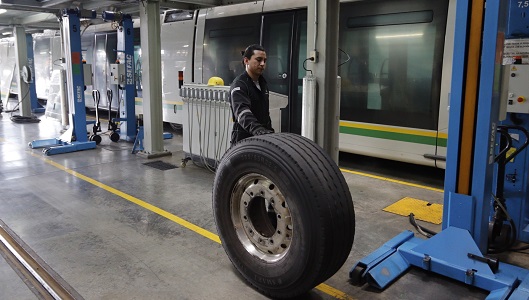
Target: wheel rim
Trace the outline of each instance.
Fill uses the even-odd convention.
[[[293,232],[292,217],[284,196],[274,183],[263,175],[252,173],[244,176],[238,180],[232,192],[230,202],[231,218],[239,240],[247,252],[267,262],[274,262],[279,260],[287,254],[290,248]]]

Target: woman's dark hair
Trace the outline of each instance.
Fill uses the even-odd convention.
[[[252,59],[251,58],[252,54],[253,55],[255,50],[261,51],[265,51],[264,47],[258,44],[253,44],[249,46],[243,51],[241,51],[241,53],[243,56],[242,63],[244,67],[244,58]]]

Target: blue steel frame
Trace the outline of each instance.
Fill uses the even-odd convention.
[[[84,81],[80,29],[80,11],[77,9],[69,9],[62,12],[62,26],[63,42],[66,46],[65,51],[66,64],[68,69],[67,78],[68,97],[70,105],[70,126],[74,126],[59,138],[33,141],[28,145],[32,148],[46,148],[42,151],[48,155],[65,153],[96,148],[96,142],[88,140],[84,93],[85,86]]]
[[[117,45],[117,56],[119,61],[125,64],[125,84],[123,88],[124,107],[120,108],[120,116],[113,121],[122,122],[119,130],[120,138],[130,142],[135,140],[137,132],[135,109],[135,100],[134,57],[134,39],[133,22],[130,15],[125,15],[112,12],[103,12],[102,17],[104,20],[111,21],[118,21],[119,25],[117,37],[118,40]]]
[[[62,41],[70,46],[66,55],[67,68],[72,71],[68,73],[67,81],[68,85],[68,94],[70,101],[70,108],[73,101],[73,111],[70,115],[70,124],[73,124],[73,130],[69,130],[59,138],[33,141],[29,144],[31,148],[46,148],[42,151],[48,155],[64,153],[96,148],[96,143],[88,140],[87,124],[85,108],[84,91],[84,79],[81,47],[80,26],[80,11],[76,9],[63,11],[63,33],[66,38]],[[137,133],[135,110],[134,60],[133,28],[132,19],[129,15],[110,12],[103,12],[102,19],[109,21],[119,21],[120,26],[118,33],[118,57],[123,56],[125,65],[124,108],[119,116],[114,121],[123,122],[120,128],[120,136],[127,141],[134,141]],[[88,17],[95,18],[95,11]]]
[[[355,280],[359,277],[373,286],[382,289],[394,281],[410,267],[414,266],[446,276],[491,292],[486,299],[529,299],[529,270],[504,263],[499,264],[498,270],[494,270],[488,263],[469,258],[469,253],[481,257],[487,252],[488,226],[491,209],[491,199],[493,180],[495,139],[498,122],[501,63],[501,55],[496,54],[502,50],[503,42],[502,30],[503,14],[506,2],[501,5],[500,0],[487,0],[485,9],[476,130],[473,160],[471,195],[457,194],[458,161],[460,145],[461,118],[463,109],[464,81],[464,70],[459,66],[465,66],[465,51],[454,51],[451,99],[448,141],[443,219],[443,230],[428,240],[414,237],[412,231],[406,231],[397,236],[375,251],[361,260],[351,269],[350,277]],[[455,36],[455,49],[465,49],[467,37],[467,25],[469,17],[469,1],[457,1]]]

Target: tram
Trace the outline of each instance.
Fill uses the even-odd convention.
[[[441,168],[445,167],[449,102],[455,20],[455,0],[362,0],[358,1],[341,1],[339,21],[339,58],[338,73],[341,79],[339,143],[340,151]],[[183,83],[207,83],[209,78],[216,76],[222,78],[227,86],[242,70],[241,53],[249,44],[260,43],[266,48],[268,60],[265,74],[270,90],[288,96],[290,102],[282,111],[280,131],[301,133],[302,82],[308,71],[307,36],[307,0],[263,0],[238,4],[195,10],[169,10],[162,15],[161,30],[162,85],[163,121],[178,127],[182,125],[184,117],[180,88]],[[115,97],[120,95],[117,87],[109,85],[109,65],[116,60],[116,31],[94,28],[82,32],[83,58],[92,65],[94,78],[92,87],[88,87],[85,97],[87,108],[96,108],[90,89],[113,89]],[[136,113],[142,113],[141,50],[139,35],[139,22],[135,20]],[[45,51],[35,50],[36,70],[43,69],[38,63],[45,61],[48,68],[55,58],[37,57]],[[116,100],[109,107],[105,92],[101,92],[100,109],[117,108]],[[36,73],[38,97],[45,94],[46,83]],[[35,39],[35,48],[44,43]],[[53,42],[48,48],[57,48]]]
[[[445,166],[448,114],[455,16],[455,0],[430,1],[426,0],[376,0],[372,1],[342,1],[340,6],[339,59],[338,73],[341,78],[339,143],[340,151],[442,168]],[[166,12],[161,31],[164,122],[179,123],[182,105],[179,94],[179,73],[183,75],[184,82],[205,83],[213,76],[221,77],[227,85],[242,71],[241,50],[253,43],[260,43],[266,48],[268,60],[265,75],[271,91],[288,95],[290,104],[282,111],[281,131],[301,133],[302,78],[307,75],[307,1],[266,0],[198,10]]]

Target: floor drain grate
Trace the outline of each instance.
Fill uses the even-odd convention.
[[[177,166],[172,164],[161,161],[154,161],[152,162],[144,163],[144,165],[152,167],[163,171],[171,169],[178,168]]]

